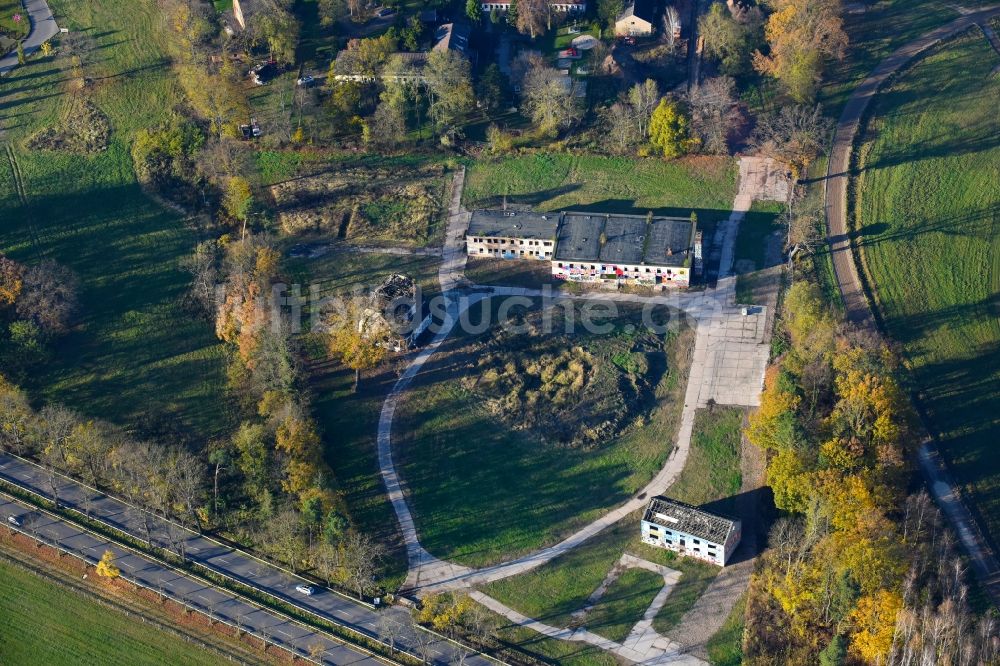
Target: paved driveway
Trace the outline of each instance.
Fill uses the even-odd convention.
[[[29,56],[40,48],[42,44],[58,34],[59,30],[52,13],[45,0],[26,0],[25,4],[29,20],[31,24],[31,31],[28,36],[23,42],[25,56]],[[0,76],[6,75],[12,69],[18,65],[16,52],[13,52],[0,59]]]

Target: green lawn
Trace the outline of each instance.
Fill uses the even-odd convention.
[[[538,430],[512,429],[486,410],[483,401],[456,379],[474,370],[475,340],[456,337],[444,345],[411,387],[397,410],[394,437],[396,463],[407,486],[422,544],[434,555],[475,567],[501,561],[554,542],[634,494],[659,470],[671,449],[677,428],[686,378],[687,350],[692,342],[691,330],[685,327],[667,345],[666,369],[654,385],[655,402],[642,424],[598,445],[565,446],[556,441],[544,442]]]
[[[739,492],[741,486],[740,453],[743,410],[737,407],[715,407],[697,410],[688,459],[682,472],[668,492],[669,496],[695,505],[699,505],[733,496]]]
[[[742,642],[745,620],[747,594],[744,592],[737,601],[722,627],[709,640],[706,646],[710,661],[715,666],[740,666],[742,662]]]
[[[623,571],[618,578],[610,585],[602,596],[587,613],[585,623],[588,629],[600,635],[620,643],[625,640],[636,623],[642,616],[664,584],[663,576],[644,569],[630,568]]]
[[[37,397],[66,404],[81,411],[151,432],[204,439],[224,432],[228,423],[226,401],[220,397],[224,380],[222,351],[209,324],[186,313],[180,304],[190,278],[177,265],[197,243],[196,233],[175,213],[161,207],[144,195],[134,177],[129,147],[135,130],[165,121],[180,94],[158,41],[157,12],[153,0],[113,0],[85,3],[56,0],[51,3],[61,25],[73,30],[90,30],[98,45],[97,56],[87,74],[95,79],[88,93],[96,105],[109,116],[113,130],[110,148],[92,157],[57,152],[24,150],[24,139],[59,120],[65,102],[63,61],[38,58],[15,70],[0,89],[0,122],[7,130],[4,138],[21,173],[29,209],[19,203],[6,150],[0,153],[0,250],[23,262],[49,256],[67,265],[81,277],[82,316],[79,327],[62,342],[55,359],[33,373],[28,386]]]
[[[735,192],[737,175],[736,163],[732,159],[703,157],[674,160],[622,158],[558,153],[540,153],[492,161],[477,161],[468,170],[463,198],[468,207],[499,207],[505,194],[509,203],[529,205],[539,210],[583,209],[604,212],[633,212],[644,214],[651,209],[655,214],[688,216],[693,209],[698,211],[699,221],[729,213]]]
[[[164,664],[199,666],[221,663],[222,658],[129,617],[100,605],[78,593],[53,584],[0,560],[0,653],[0,662],[7,664],[45,664],[49,666],[77,664],[108,665],[125,664],[150,666]]]
[[[914,384],[956,479],[969,494],[995,541],[1000,538],[1000,456],[995,448],[1000,432],[1000,320],[997,316],[997,295],[1000,291],[1000,150],[997,102],[1000,97],[1000,80],[990,74],[1000,59],[977,28],[961,38],[946,44],[901,75],[877,97],[860,160],[860,175],[853,184],[858,195],[854,222],[867,271],[889,334],[901,344]]]

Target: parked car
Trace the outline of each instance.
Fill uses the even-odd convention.
[[[315,592],[315,588],[311,586],[304,584],[300,584],[295,587],[296,591],[306,596],[312,596]]]
[[[315,78],[310,75],[306,75],[298,78],[296,82],[298,86],[308,87],[312,87],[315,83]]]
[[[374,13],[377,18],[385,18],[393,15],[396,11],[395,9],[388,7],[384,7],[379,9]]]
[[[8,515],[7,522],[13,526],[19,528],[23,526],[23,522],[21,518],[17,516],[13,515]]]

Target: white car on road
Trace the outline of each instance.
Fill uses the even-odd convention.
[[[23,522],[21,518],[17,516],[13,515],[9,515],[7,519],[8,523],[13,526],[19,528],[23,526]]]
[[[315,592],[315,588],[311,586],[304,584],[300,584],[295,587],[296,591],[304,595],[308,596],[312,596]]]

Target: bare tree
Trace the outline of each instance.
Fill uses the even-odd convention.
[[[26,268],[23,275],[23,287],[16,304],[17,312],[21,317],[32,320],[45,332],[51,334],[62,334],[68,329],[78,308],[78,280],[71,270],[51,260],[43,260],[37,264]]]
[[[822,115],[820,106],[794,105],[796,106],[783,106],[780,110],[760,116],[752,141],[753,147],[763,155],[789,165],[793,177],[799,178],[823,149],[833,123]]]
[[[377,628],[379,639],[388,645],[390,650],[390,654],[395,653],[395,642],[400,633],[402,626],[397,618],[393,615],[391,611],[383,611],[379,617]]]
[[[202,527],[200,518],[197,511],[197,507],[203,496],[204,488],[204,480],[202,464],[197,457],[185,450],[179,449],[172,454],[173,461],[167,470],[168,482],[177,500],[181,503],[199,531]]]
[[[709,79],[691,89],[687,96],[687,101],[691,116],[692,131],[701,139],[701,144],[709,153],[724,154],[728,153],[728,137],[739,118],[736,108],[735,83],[731,77],[722,76]]]
[[[524,77],[523,88],[523,98],[524,106],[542,134],[553,136],[570,127],[582,117],[583,109],[577,96],[578,84],[572,79],[540,61],[532,63]]]
[[[352,531],[345,536],[342,546],[343,552],[343,563],[345,574],[345,582],[361,597],[370,586],[374,577],[385,554],[385,547],[380,543],[375,541],[365,534],[356,531]]]
[[[673,50],[676,44],[676,39],[681,30],[681,20],[680,15],[675,7],[672,4],[667,6],[664,12],[663,23],[664,38],[669,48]]]

